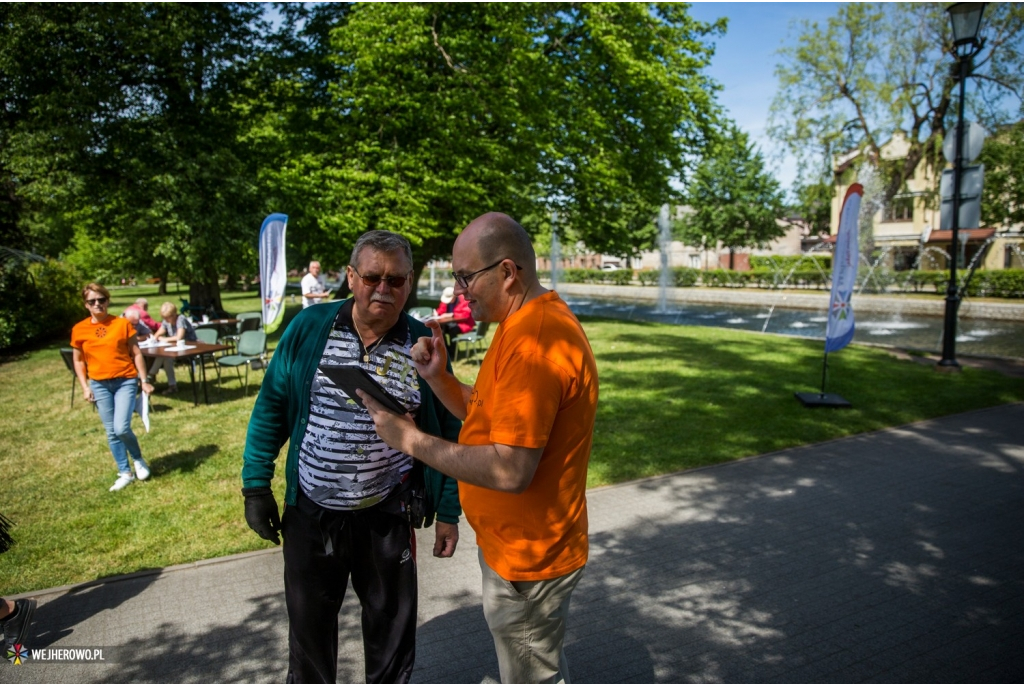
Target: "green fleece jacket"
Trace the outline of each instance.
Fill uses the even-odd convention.
[[[338,301],[305,308],[293,319],[283,334],[269,365],[249,421],[242,470],[243,487],[269,487],[275,471],[275,461],[284,442],[290,442],[285,467],[287,504],[295,505],[298,491],[298,451],[308,421],[311,385],[335,319],[344,302]],[[427,502],[425,527],[435,520],[457,524],[461,513],[457,481],[424,465]],[[426,382],[420,384],[421,403],[416,421],[421,430],[457,442],[461,424],[433,394]],[[415,318],[407,317],[412,340],[430,335],[429,329]]]

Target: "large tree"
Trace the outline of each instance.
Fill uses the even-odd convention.
[[[282,6],[280,28],[274,34],[261,20],[263,9],[247,4],[103,4],[1,6],[5,40],[0,46],[0,82],[3,101],[0,161],[0,220],[12,245],[71,251],[85,264],[107,257],[110,267],[177,275],[190,282],[192,301],[217,301],[217,275],[245,272],[255,264],[255,227],[269,209],[289,214],[292,253],[343,263],[355,237],[369,228],[391,228],[408,236],[416,247],[418,264],[448,252],[456,232],[476,214],[498,208],[520,217],[531,230],[542,229],[556,210],[562,227],[595,249],[623,254],[652,244],[654,208],[676,196],[668,179],[682,175],[704,146],[717,116],[714,84],[703,72],[713,52],[704,39],[725,27],[694,22],[681,4],[388,4]]]
[[[278,169],[271,170],[277,187],[317,189],[303,211],[314,220],[305,227],[339,250],[367,228],[388,228],[408,236],[416,248],[418,265],[449,252],[454,235],[474,216],[488,210],[504,210],[522,219],[530,231],[540,228],[554,210],[594,250],[628,253],[652,243],[651,220],[658,205],[674,197],[669,179],[684,172],[692,154],[701,151],[717,114],[713,83],[702,73],[713,51],[702,39],[721,28],[695,22],[679,4],[448,4],[357,4],[330,33],[329,103],[310,78],[289,78],[288,85],[320,105],[313,113],[294,111],[284,124],[296,141]],[[309,39],[308,44],[323,52],[324,41]]]
[[[1024,120],[1014,125],[999,129],[985,142],[979,161],[985,165],[985,175],[982,200],[982,214],[986,225],[994,226],[1002,224],[1007,226],[1024,223]]]
[[[30,225],[33,215],[50,227],[65,227],[57,244],[66,247],[73,232],[79,241],[111,241],[111,260],[165,277],[169,271],[190,282],[191,301],[219,306],[218,274],[244,263],[255,263],[254,236],[263,209],[255,191],[256,161],[242,142],[243,116],[234,103],[247,86],[247,76],[258,54],[261,8],[244,4],[101,4],[93,5],[24,5],[4,11],[6,34],[0,55],[3,65],[14,67],[5,85],[5,99],[15,103],[20,117],[5,128],[10,151],[2,161],[14,181],[21,226]]]
[[[109,13],[105,7],[70,4],[43,5],[11,3],[0,5],[0,116],[0,245],[55,256],[72,240],[72,222],[68,221],[70,199],[80,179],[72,169],[80,159],[79,152],[89,146],[91,120],[100,103],[115,95],[101,65],[103,55],[113,52],[115,41],[105,28],[103,18]]]
[[[677,225],[677,235],[685,242],[692,245],[721,245],[730,251],[730,269],[733,265],[734,250],[751,247],[763,247],[786,232],[778,222],[783,210],[783,197],[776,178],[766,171],[763,156],[749,140],[749,136],[732,124],[717,139],[688,182],[684,201],[690,210]]]
[[[776,70],[780,86],[771,106],[769,133],[795,154],[810,182],[820,180],[818,172],[836,155],[859,148],[866,160],[882,170],[887,200],[900,192],[923,160],[934,169],[942,167],[941,142],[955,124],[956,102],[950,22],[943,5],[936,3],[847,3],[824,25],[806,20],[799,23],[796,41],[780,50],[783,60]],[[968,109],[974,117],[990,127],[1024,113],[1024,6],[1019,3],[988,3],[982,26],[985,48],[975,57]],[[881,149],[897,129],[905,132],[910,146],[904,159],[883,161]]]
[[[805,180],[791,189],[794,200],[789,206],[790,212],[803,222],[812,236],[828,235],[830,231],[831,213],[831,206],[835,191],[835,187],[831,181],[813,181]]]

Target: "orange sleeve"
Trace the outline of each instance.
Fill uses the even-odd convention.
[[[538,355],[521,353],[510,356],[502,365],[494,382],[494,390],[492,396],[496,400],[492,409],[490,438],[493,443],[530,448],[545,447],[564,395],[565,382],[563,372],[550,361]],[[522,379],[530,379],[526,384]]]

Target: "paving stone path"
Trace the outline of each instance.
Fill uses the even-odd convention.
[[[1024,676],[1024,403],[934,420],[716,466],[590,491],[592,557],[573,602],[567,648],[572,678],[578,682],[1023,682]],[[287,635],[280,552],[274,549],[60,591],[36,594],[39,604],[29,647],[103,646],[105,663],[0,665],[0,682],[278,682],[286,675]],[[498,668],[479,604],[479,575],[472,532],[466,527],[455,559],[421,558],[417,682],[495,682]],[[363,679],[357,605],[353,600],[342,610],[339,682],[357,682]],[[419,549],[430,550],[432,532],[420,533]]]

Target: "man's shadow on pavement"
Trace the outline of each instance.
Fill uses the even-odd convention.
[[[36,611],[25,642],[32,648],[45,648],[76,632],[75,627],[103,611],[112,610],[141,593],[158,577],[158,573],[143,571],[137,577],[109,582],[98,581],[77,587],[51,601],[41,603]],[[81,640],[73,640],[76,645],[100,646],[91,636]]]

